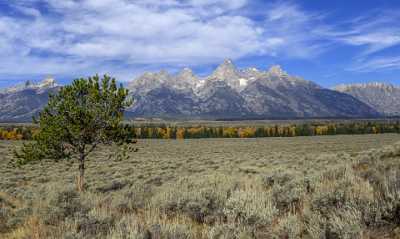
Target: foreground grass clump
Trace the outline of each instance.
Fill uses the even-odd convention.
[[[299,156],[280,149],[278,153],[271,156],[269,163],[262,167],[267,160],[257,156],[245,162],[226,155],[226,161],[217,161],[227,169],[193,171],[197,167],[203,167],[200,161],[190,161],[186,164],[182,164],[178,170],[179,158],[176,158],[176,164],[169,164],[173,171],[179,171],[179,175],[173,175],[162,161],[158,161],[155,153],[150,153],[158,170],[145,165],[154,175],[142,177],[136,177],[123,171],[131,165],[137,165],[136,161],[141,159],[129,159],[107,166],[115,168],[113,174],[101,175],[89,175],[95,179],[108,178],[103,182],[89,182],[90,186],[86,192],[77,192],[73,187],[73,179],[68,183],[64,183],[66,179],[54,176],[46,182],[47,175],[41,175],[43,183],[34,189],[27,186],[38,176],[26,175],[18,182],[25,191],[9,189],[5,183],[1,184],[4,193],[0,194],[0,238],[111,238],[115,239],[132,238],[188,238],[199,239],[291,238],[324,239],[357,238],[400,238],[400,143],[381,148],[358,152],[345,152]],[[94,163],[97,170],[102,170],[102,163],[111,161],[89,160],[88,166]],[[299,147],[306,147],[294,141],[289,141]],[[53,167],[44,162],[40,167]],[[243,149],[235,143],[238,153]],[[223,141],[228,148],[231,141]]]

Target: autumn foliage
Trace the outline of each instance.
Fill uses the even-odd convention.
[[[196,138],[245,138],[268,137],[284,137],[307,136],[330,135],[357,134],[399,133],[400,133],[400,122],[359,122],[357,123],[337,123],[315,124],[301,124],[279,125],[253,126],[238,127],[234,126],[196,126],[186,127],[182,126],[154,125],[147,125],[137,126],[132,129],[137,138],[175,139]]]
[[[310,123],[302,124],[278,125],[254,126],[237,127],[235,126],[193,126],[189,127],[183,126],[155,125],[144,125],[132,127],[130,129],[137,138],[174,139],[199,138],[245,138],[268,137],[284,137],[307,136],[330,135],[359,134],[400,133],[400,121],[394,121],[392,122],[374,122],[340,123],[322,123],[314,124]],[[33,135],[37,134],[38,128],[31,126],[0,127],[0,139],[7,140],[31,140]]]

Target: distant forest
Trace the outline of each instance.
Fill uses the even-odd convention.
[[[385,122],[371,121],[364,121],[360,122],[344,122],[338,123],[333,122],[290,124],[283,125],[253,126],[172,126],[167,124],[153,125],[141,125],[137,126],[125,125],[138,139],[181,139],[204,138],[245,138],[268,137],[284,137],[307,136],[330,135],[372,134],[393,133],[400,133],[400,121],[389,121]],[[9,125],[5,126],[0,126],[0,140],[32,140],[39,129],[34,125],[18,125],[16,126]]]

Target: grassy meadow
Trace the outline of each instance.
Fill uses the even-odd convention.
[[[137,145],[139,152],[121,152],[118,148],[103,147],[88,158],[86,171],[87,189],[84,193],[76,192],[75,183],[78,167],[76,161],[62,161],[55,163],[48,161],[16,168],[13,164],[13,149],[23,141],[0,141],[0,238],[67,238],[74,239],[89,238],[136,239],[165,238],[169,239],[200,238],[220,239],[275,238],[324,238],[328,239],[345,238],[400,238],[400,143],[400,134],[378,134],[276,138],[158,140],[154,139],[140,140]]]

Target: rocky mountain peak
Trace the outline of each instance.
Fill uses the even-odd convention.
[[[24,83],[11,87],[0,90],[0,93],[8,93],[17,92],[29,89],[38,90],[45,90],[51,88],[53,88],[59,86],[56,81],[53,77],[48,77],[36,84],[29,80],[28,80]]]
[[[194,73],[193,72],[190,68],[186,67],[184,68],[178,73],[178,77],[185,78],[190,78],[194,77]]]
[[[186,91],[189,90],[195,90],[196,86],[198,85],[200,80],[197,77],[190,68],[184,67],[175,77],[171,77],[169,84],[172,87]]]
[[[241,74],[232,61],[228,59],[226,59],[223,63],[216,68],[216,70],[206,79],[211,80],[223,81],[226,83],[231,87],[238,90],[240,88],[240,84],[239,79],[241,78]]]
[[[28,79],[25,83],[25,87],[27,88],[31,86],[32,84],[33,83],[29,80]]]
[[[40,82],[37,86],[40,88],[54,87],[58,85],[53,77],[48,77],[46,78]]]
[[[215,78],[219,80],[225,80],[229,79],[230,80],[233,78],[238,78],[238,72],[235,65],[233,63],[230,59],[226,59],[222,64],[218,66],[211,76],[213,78]]]
[[[288,74],[284,71],[283,70],[280,65],[273,65],[273,67],[272,65],[268,71],[268,73],[274,76],[279,76],[277,77],[283,76],[287,76]]]
[[[230,59],[225,59],[221,65],[224,66],[228,66],[235,67],[232,60]]]

